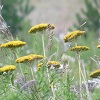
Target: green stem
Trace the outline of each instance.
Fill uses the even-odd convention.
[[[86,71],[85,66],[81,66],[83,67],[84,76],[82,72],[83,71],[81,71],[85,85],[87,94],[87,98],[88,100],[92,100],[88,87],[88,83],[87,85],[88,80],[87,82]]]
[[[32,65],[30,63],[30,68],[33,81],[34,80],[36,80],[36,78],[33,72]],[[38,89],[37,84],[35,88],[36,88],[37,95],[34,96],[37,96],[38,100],[41,100],[41,97],[39,93],[38,94]]]
[[[23,77],[24,77],[24,74],[22,70],[21,65],[22,64],[18,63],[19,67],[20,70]],[[19,52],[17,51],[15,53],[17,59],[18,57]]]
[[[48,79],[51,89],[53,96],[53,100],[56,100],[55,91],[54,90],[54,86],[53,81],[51,84],[50,78],[49,71],[47,67],[47,73]]]
[[[43,48],[44,58],[45,56],[45,50],[44,39],[44,34],[42,34],[42,40]]]
[[[80,95],[80,100],[84,99],[83,98],[82,95],[81,82],[82,81],[81,76],[81,61],[80,54],[81,53],[77,52],[78,57],[78,61],[79,71],[79,83]]]
[[[51,89],[53,96],[53,100],[55,100],[56,95],[55,97],[55,94],[53,81],[51,85],[50,82],[51,84],[50,78],[49,71],[47,67],[47,73],[48,79]],[[43,48],[44,58],[46,56],[45,49],[44,38],[44,34],[42,34],[42,40]]]
[[[34,76],[32,67],[31,65],[31,69],[30,67],[31,71],[32,79],[34,79]]]

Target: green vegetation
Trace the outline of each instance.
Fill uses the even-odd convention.
[[[64,38],[63,43],[58,40],[54,33],[55,26],[52,24],[40,24],[32,28],[31,29],[31,33],[29,33],[30,25],[29,21],[24,21],[24,25],[21,29],[20,34],[17,35],[16,38],[13,38],[13,42],[9,42],[7,41],[12,41],[7,34],[0,34],[2,39],[2,43],[0,46],[1,49],[0,54],[0,100],[79,100],[83,98],[83,100],[99,100],[100,98],[99,94],[100,90],[100,89],[96,89],[96,85],[92,82],[89,86],[89,81],[87,86],[86,81],[89,80],[94,81],[92,80],[96,78],[90,78],[90,73],[96,69],[100,69],[99,67],[100,61],[100,48],[97,48],[97,45],[100,45],[100,43],[98,43],[98,39],[96,39],[95,34],[91,35],[89,30],[85,31],[77,30],[70,33],[70,36],[68,33]],[[69,44],[70,42],[71,46],[70,48],[65,51],[64,49],[66,48],[65,44]],[[98,71],[99,74],[96,76],[99,81],[100,79],[100,72]],[[87,38],[83,35],[87,34]],[[16,33],[17,29],[13,31]],[[20,42],[19,40],[23,41],[25,42]]]
[[[30,5],[30,0],[1,0],[1,4],[5,6],[3,7],[2,11],[2,15],[7,23],[8,26],[11,26],[9,28],[11,32],[13,35],[14,36],[19,33],[22,29],[23,27],[24,21],[27,15],[33,10],[33,6]]]
[[[87,30],[87,32],[88,32],[93,35],[95,34],[95,36],[98,36],[99,35],[100,27],[100,20],[99,22],[100,14],[99,10],[100,8],[100,2],[99,4],[100,1],[98,0],[83,0],[85,4],[85,9],[81,9],[79,14],[78,12],[76,16],[78,24],[74,24],[74,27],[78,29],[79,29],[79,26],[85,22],[87,23],[80,28],[80,29]]]

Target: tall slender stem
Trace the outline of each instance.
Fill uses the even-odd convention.
[[[82,63],[83,67],[82,65],[84,74],[83,77],[86,89],[87,94],[87,98],[88,100],[92,100],[88,87],[88,84],[86,83],[88,83],[86,75],[86,70],[84,65]]]
[[[85,74],[85,69],[83,68],[84,73],[82,72],[80,64],[81,65],[81,59],[80,59],[80,54],[78,52],[79,74],[80,74],[80,80],[81,80],[81,74],[84,81],[86,89],[86,92],[87,92],[87,98],[88,100],[92,100],[88,89],[88,84],[87,85],[86,74]],[[80,93],[81,93],[81,81],[80,81]],[[80,97],[81,97],[81,94],[80,94]],[[83,67],[84,67],[84,66]]]
[[[44,39],[44,34],[42,34],[42,40],[43,48],[44,58],[45,56],[45,50]]]
[[[49,71],[47,67],[47,75],[48,79],[51,89],[53,96],[53,100],[55,100],[55,94],[53,81],[51,85],[50,82],[51,84],[50,78]],[[45,49],[44,38],[44,34],[42,34],[42,40],[43,48],[44,58],[46,56]]]
[[[79,71],[79,83],[80,95],[80,100],[83,100],[82,94],[81,83],[82,79],[81,78],[81,61],[80,54],[81,53],[77,52],[78,57],[78,61]]]
[[[30,70],[31,68],[32,79],[34,79],[34,76],[32,66],[31,66]]]
[[[18,63],[19,64],[19,68],[23,77],[24,77],[24,74],[22,70],[21,65],[22,64]],[[18,56],[19,52],[17,50],[16,52],[14,51],[16,58],[18,58]]]

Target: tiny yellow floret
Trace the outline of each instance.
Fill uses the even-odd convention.
[[[12,71],[16,69],[16,66],[12,65],[9,65],[5,66],[1,68],[0,67],[0,72],[3,72]]]
[[[83,51],[86,51],[90,49],[89,47],[85,46],[75,46],[77,47],[73,47],[69,50],[77,52]]]
[[[90,74],[89,76],[93,78],[98,78],[96,77],[100,76],[100,69],[99,69],[95,71]]]
[[[34,33],[42,31],[45,31],[46,29],[53,30],[55,28],[54,24],[42,23],[43,24],[39,24],[37,25],[32,27],[28,32],[30,33]]]
[[[70,33],[68,33],[68,34],[64,36],[64,42],[69,42],[73,40],[73,39],[77,39],[80,35],[81,36],[87,32],[83,31],[77,30],[75,31],[74,31]]]
[[[9,42],[2,44],[1,45],[2,48],[12,48],[21,47],[27,44],[25,43],[27,42],[19,41],[9,41]]]

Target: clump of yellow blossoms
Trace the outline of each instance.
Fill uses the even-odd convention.
[[[56,68],[59,68],[60,66],[60,62],[55,61],[52,61],[48,62],[48,67],[50,68],[52,66]]]
[[[30,33],[34,33],[46,30],[47,29],[52,30],[56,27],[52,24],[44,23],[40,24],[37,25],[32,27],[28,32]]]
[[[77,52],[83,51],[86,51],[90,49],[89,47],[85,46],[75,46],[77,47],[73,47],[69,50]]]
[[[16,69],[16,66],[12,65],[7,65],[5,66],[1,68],[0,67],[0,72],[3,72],[12,71]]]
[[[21,41],[17,40],[19,41],[10,41],[6,43],[2,44],[1,45],[2,48],[12,48],[21,47],[27,44],[26,43],[26,42]]]
[[[100,49],[100,45],[99,45],[96,47]]]
[[[86,31],[75,30],[77,31],[74,31],[64,36],[64,42],[69,42],[73,40],[74,39],[78,39],[76,38],[86,33],[84,32]]]
[[[94,78],[98,78],[96,77],[100,76],[100,69],[99,69],[95,71],[90,74],[90,77]]]
[[[40,71],[40,68],[45,64],[43,63],[39,63],[38,66],[37,70]]]
[[[41,55],[31,54],[26,56],[20,57],[17,59],[16,60],[17,63],[29,62],[32,61],[42,59],[45,57]]]

